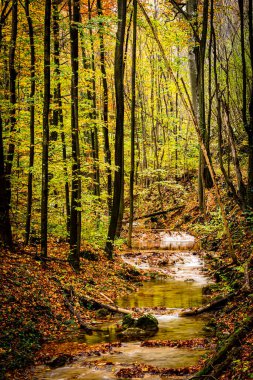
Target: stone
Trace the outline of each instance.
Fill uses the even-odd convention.
[[[129,314],[128,314],[124,316],[122,323],[122,328],[124,329],[135,328],[135,327],[149,332],[152,331],[157,331],[158,329],[158,321],[153,315],[149,314],[145,314],[138,318],[134,318]]]
[[[123,340],[141,339],[146,337],[147,335],[146,331],[143,330],[139,328],[135,327],[130,327],[132,328],[128,328],[119,334],[119,337],[125,339]]]
[[[149,314],[144,314],[144,315],[138,318],[135,325],[136,325],[136,327],[140,328],[146,331],[157,331],[158,329],[158,321],[153,315]]]

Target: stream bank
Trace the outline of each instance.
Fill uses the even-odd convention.
[[[116,302],[119,307],[129,309],[137,314],[150,313],[156,317],[159,323],[159,329],[149,341],[137,336],[115,344],[119,337],[117,333],[120,323],[119,319],[106,323],[100,323],[101,332],[94,332],[91,336],[80,334],[72,338],[76,343],[90,345],[90,353],[77,356],[59,368],[51,369],[47,366],[36,367],[34,374],[34,379],[71,379],[75,378],[92,379],[141,378],[159,379],[163,376],[184,376],[195,371],[197,363],[201,356],[206,353],[206,343],[204,327],[206,323],[206,318],[202,316],[196,317],[180,317],[179,313],[184,309],[201,306],[204,302],[202,290],[209,280],[205,273],[203,260],[196,252],[191,250],[194,245],[194,238],[185,234],[168,234],[162,230],[161,234],[162,248],[157,249],[157,241],[146,242],[146,247],[143,246],[145,239],[137,241],[142,246],[122,253],[122,260],[138,270],[145,270],[149,274],[150,280],[144,282],[137,292],[120,297]],[[99,350],[94,352],[94,344],[108,342],[108,353],[101,354]],[[173,248],[182,249],[172,251]],[[182,241],[180,248],[180,238]]]

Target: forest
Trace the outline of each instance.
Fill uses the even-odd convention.
[[[0,252],[1,258],[0,375],[4,379],[117,379],[142,378],[243,380],[253,378],[252,324],[253,280],[253,19],[252,0],[0,0]],[[128,350],[135,350],[138,340],[143,361],[130,362]],[[107,356],[117,354],[117,347],[121,347],[129,367]],[[186,322],[165,335],[172,317]],[[72,372],[62,374],[57,370],[69,365]],[[175,363],[174,350],[179,350],[179,363]],[[96,354],[104,357],[102,363],[95,361]],[[188,363],[186,350],[194,358]],[[80,366],[80,357],[84,361],[85,371]],[[152,292],[157,301],[150,299]]]

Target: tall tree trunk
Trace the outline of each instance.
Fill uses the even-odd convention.
[[[0,243],[11,248],[13,244],[12,235],[11,225],[9,211],[10,213],[10,205],[8,199],[7,185],[5,168],[4,163],[4,154],[3,131],[3,122],[1,108],[0,109]],[[0,17],[0,53],[2,49],[2,42],[3,36],[2,29],[7,18],[12,8],[8,8],[10,1],[6,1],[3,6]]]
[[[192,37],[195,42],[195,46],[189,50],[188,57],[190,76],[191,87],[192,103],[194,110],[195,115],[198,120],[199,124],[200,124],[199,106],[200,102],[199,101],[199,97],[198,88],[199,90],[198,81],[198,67],[199,47],[196,43],[196,37]],[[198,194],[199,206],[201,213],[205,213],[205,202],[204,191],[205,193],[203,178],[203,154],[200,148],[199,150],[199,154],[198,189]],[[190,17],[195,28],[196,28],[197,18],[197,0],[188,0],[187,5],[187,11]],[[203,122],[201,127],[202,134],[203,139]]]
[[[125,191],[124,168],[124,145],[123,143],[122,154],[123,159],[122,162],[123,173],[122,177],[121,194],[119,211],[118,220],[117,224],[115,238],[119,238],[121,234],[123,222],[124,210],[125,206],[124,203],[125,195],[124,197]],[[123,73],[125,72],[125,68],[126,64],[129,41],[130,31],[132,22],[132,18],[133,12],[131,12],[129,21],[128,25],[126,29],[125,44],[124,54],[123,63]],[[123,78],[123,83],[124,81],[124,76]]]
[[[103,29],[102,31],[103,24],[101,21],[99,24],[99,29],[100,51],[100,64],[102,76],[103,92],[103,118],[104,126],[103,124],[104,146],[104,151],[106,167],[107,177],[107,186],[108,202],[108,206],[109,214],[111,213],[112,201],[112,184],[111,161],[111,153],[109,140],[108,125],[108,89],[106,69],[105,62],[105,50],[103,34]],[[97,11],[99,16],[103,17],[102,4],[102,0],[97,0]]]
[[[116,121],[115,144],[115,166],[117,167],[117,171],[115,172],[113,201],[111,217],[108,232],[107,240],[105,248],[109,258],[112,259],[113,247],[118,221],[122,189],[123,175],[124,171],[123,168],[123,157],[124,135],[124,44],[126,20],[126,0],[118,0],[118,26],[116,43],[115,54],[114,76],[115,80],[116,104]]]
[[[248,172],[247,195],[247,203],[249,208],[253,211],[253,86],[252,81],[250,81],[251,85],[250,91],[249,112],[248,135],[249,154],[248,157]],[[251,66],[251,77],[253,74],[253,13],[252,0],[249,0],[248,7],[248,12],[249,34],[250,57]]]
[[[209,147],[210,143],[208,138],[208,134],[206,130],[205,103],[205,57],[208,21],[209,0],[204,0],[203,8],[202,33],[200,38],[197,33],[198,28],[197,21],[197,0],[188,0],[187,5],[187,11],[192,23],[193,28],[195,32],[193,36],[195,44],[194,48],[189,51],[189,63],[192,94],[192,102],[195,114],[198,119],[198,123],[202,134],[202,138],[205,144],[210,159],[210,154]],[[206,186],[208,188],[212,187],[212,181],[209,170],[206,164],[206,161],[201,150],[200,149],[199,158],[199,206],[202,213],[205,213],[205,199],[204,195]]]
[[[131,83],[132,89],[131,112],[131,158],[130,181],[130,188],[129,192],[130,204],[129,229],[128,236],[128,246],[131,247],[132,235],[133,222],[134,210],[134,179],[135,157],[135,128],[136,124],[135,120],[136,114],[135,116],[136,98],[136,51],[137,29],[137,0],[133,0],[133,31],[132,54],[132,74]]]
[[[94,122],[92,127],[91,134],[92,149],[94,177],[94,195],[100,198],[100,182],[99,159],[99,151],[98,136],[98,132],[96,122],[97,117],[96,106],[96,92],[95,69],[95,56],[93,38],[93,33],[90,25],[89,32],[90,36],[91,52],[91,64],[92,80],[91,78],[92,86],[92,91],[91,95],[92,105],[91,118]],[[88,0],[88,15],[90,21],[92,17],[92,8],[90,0]]]
[[[242,194],[237,192],[232,180],[230,178],[225,168],[223,160],[223,148],[222,127],[221,104],[221,97],[219,84],[218,80],[217,59],[217,52],[216,35],[214,27],[214,0],[211,0],[211,10],[210,14],[211,14],[210,22],[211,32],[210,30],[211,36],[211,40],[213,47],[213,68],[214,72],[215,92],[217,108],[217,115],[218,137],[218,154],[220,166],[223,176],[228,187],[232,193],[235,200],[239,206],[243,208],[244,200]],[[237,157],[232,134],[232,130],[230,131],[227,127],[229,137],[231,144],[232,158],[233,156],[236,166],[236,171],[239,164]],[[240,174],[240,167],[239,172]]]
[[[44,92],[43,115],[43,136],[42,165],[42,173],[41,214],[41,253],[42,257],[47,258],[47,245],[48,223],[48,180],[48,173],[49,131],[49,121],[50,99],[50,88],[51,84],[50,71],[50,44],[51,40],[50,36],[51,6],[51,0],[45,0],[45,12],[44,35]]]
[[[247,175],[248,179],[246,193],[247,208],[253,210],[253,98],[253,88],[252,84],[250,90],[251,94],[251,98],[249,102],[249,121],[247,115],[247,68],[246,63],[245,40],[245,15],[244,0],[238,0],[239,11],[240,15],[240,30],[241,50],[242,72],[242,119],[244,128],[247,134],[248,140],[248,171]],[[253,71],[253,45],[252,22],[252,2],[253,1],[249,0],[249,12],[248,16],[249,24],[249,38],[251,66]]]
[[[80,7],[79,0],[69,0],[69,7],[70,28],[71,50],[71,65],[72,69],[71,92],[71,120],[72,142],[72,182],[71,205],[70,230],[70,250],[68,260],[75,270],[79,270],[80,264],[80,250],[81,228],[81,189],[80,166],[80,153],[79,142],[78,119],[78,66],[79,68],[78,59],[79,55],[78,54],[78,23],[80,20]],[[72,14],[72,3],[73,5],[73,17]]]
[[[28,25],[30,46],[30,81],[31,79],[30,88],[30,141],[29,164],[28,183],[27,206],[26,222],[25,235],[25,244],[27,245],[29,241],[31,226],[32,199],[33,191],[33,177],[34,155],[34,145],[35,141],[34,137],[35,119],[35,102],[34,100],[36,87],[35,78],[35,59],[34,32],[32,20],[30,14],[29,4],[30,4],[29,0],[25,0],[25,11]]]
[[[53,0],[53,25],[54,47],[54,59],[56,86],[54,91],[55,107],[57,108],[53,118],[55,127],[59,124],[61,133],[62,149],[63,168],[64,172],[65,184],[65,195],[66,217],[66,223],[68,237],[70,232],[70,196],[67,165],[67,156],[65,136],[64,129],[64,124],[62,104],[61,85],[60,55],[60,50],[59,27],[59,17],[58,2],[55,0]]]
[[[7,156],[7,160],[5,169],[6,177],[6,181],[7,201],[10,206],[11,198],[11,176],[14,156],[15,150],[15,145],[13,135],[16,129],[16,81],[17,73],[15,69],[16,44],[17,36],[18,14],[18,4],[17,0],[12,0],[12,16],[11,33],[11,37],[9,53],[9,87],[10,115],[10,142],[8,147]]]

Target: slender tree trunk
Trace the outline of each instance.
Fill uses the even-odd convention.
[[[96,106],[96,92],[95,69],[95,56],[93,38],[93,34],[91,26],[89,29],[91,49],[91,62],[92,80],[91,78],[92,86],[92,91],[91,95],[92,105],[91,119],[94,121],[91,132],[92,149],[94,177],[94,195],[100,198],[100,182],[99,159],[99,151],[98,136],[98,132],[96,122],[97,117]],[[89,21],[92,17],[92,8],[90,0],[88,0],[88,11]]]
[[[122,188],[122,182],[124,170],[123,169],[123,157],[124,135],[124,43],[126,19],[126,0],[118,0],[118,23],[117,38],[115,52],[115,68],[114,72],[116,99],[116,122],[115,145],[115,166],[119,169],[115,172],[114,185],[114,189],[112,210],[105,250],[107,253],[109,258],[112,259],[113,247],[118,221]]]
[[[122,161],[122,165],[123,171],[121,189],[121,194],[119,212],[117,224],[115,237],[118,238],[120,237],[122,229],[124,212],[125,205],[124,204],[125,194],[125,190],[124,169],[124,145],[123,143],[122,154],[123,159]],[[123,73],[125,72],[125,68],[127,59],[127,55],[129,43],[129,39],[131,26],[132,22],[133,12],[131,12],[129,21],[128,26],[126,29],[125,45],[123,63]],[[124,81],[124,76],[123,78],[123,83]]]
[[[136,98],[136,51],[137,29],[137,0],[133,0],[133,9],[134,7],[133,16],[133,32],[132,55],[132,76],[131,80],[132,90],[131,113],[131,159],[130,182],[130,191],[129,189],[130,207],[129,227],[128,236],[128,246],[131,247],[132,235],[133,222],[134,210],[134,179],[135,157],[135,127],[136,125],[135,120],[136,114],[135,116]]]
[[[72,182],[71,205],[70,230],[70,251],[68,259],[74,269],[79,270],[80,266],[80,250],[81,228],[81,189],[80,166],[79,130],[78,129],[78,56],[78,28],[77,24],[80,20],[80,7],[79,0],[69,0],[69,7],[70,28],[71,48],[71,65],[72,69],[71,92],[71,119],[72,141]],[[72,14],[72,3],[73,5],[73,17]]]
[[[109,140],[108,125],[108,89],[106,69],[105,62],[105,50],[103,34],[103,29],[102,31],[103,24],[101,21],[99,25],[100,55],[100,64],[102,76],[103,92],[103,118],[104,126],[103,124],[104,146],[104,151],[106,167],[107,177],[107,186],[108,202],[108,206],[109,214],[111,213],[112,201],[112,184],[111,161],[111,153]],[[102,0],[97,0],[97,7],[98,15],[102,17],[103,16],[102,5]]]
[[[10,206],[11,199],[11,176],[14,156],[15,150],[15,144],[13,139],[13,135],[16,129],[16,81],[17,73],[15,69],[16,44],[17,36],[18,14],[18,4],[17,0],[12,0],[12,16],[11,33],[11,37],[9,53],[9,88],[10,96],[9,94],[10,106],[10,142],[8,147],[7,156],[7,160],[5,169],[6,177],[6,181],[7,201]]]
[[[253,88],[252,84],[250,90],[251,94],[251,98],[249,102],[249,121],[247,115],[247,67],[246,63],[245,40],[245,15],[244,0],[238,0],[239,11],[240,15],[240,30],[241,50],[242,72],[242,119],[244,127],[248,137],[248,171],[247,175],[248,179],[246,193],[247,208],[253,210],[253,98]],[[249,38],[250,52],[251,66],[253,71],[253,44],[252,21],[252,2],[253,1],[249,0],[249,12],[248,16],[249,22]]]
[[[252,211],[253,207],[253,85],[251,80],[250,96],[249,107],[249,112],[248,135],[249,154],[248,159],[248,174],[247,195],[247,200],[248,206]],[[251,77],[253,74],[253,13],[252,0],[249,0],[248,5],[248,12],[249,34],[250,57],[251,66]]]
[[[199,96],[199,80],[202,76],[199,76],[198,64],[199,50],[200,50],[199,45],[196,45],[196,37],[193,38],[195,42],[195,46],[189,50],[188,57],[190,75],[191,87],[192,103],[194,110],[195,115],[198,119],[199,124],[202,132],[202,139],[203,137],[203,123],[200,123],[200,112],[199,107],[200,103]],[[203,154],[200,148],[199,151],[199,157],[198,180],[198,194],[199,206],[201,213],[205,213],[205,198],[204,193],[205,191],[203,179],[203,169],[204,165]],[[197,19],[197,0],[188,0],[187,5],[187,11],[190,17],[193,24],[196,25]]]
[[[25,235],[25,244],[27,245],[29,241],[31,226],[32,199],[33,191],[33,177],[34,155],[34,145],[35,141],[34,137],[35,119],[35,104],[34,99],[36,87],[35,78],[35,59],[34,32],[32,20],[30,14],[29,4],[29,0],[25,0],[25,11],[28,25],[30,46],[30,78],[31,82],[30,87],[30,143],[29,164],[28,183],[27,206],[26,222]]]
[[[8,199],[7,184],[5,168],[4,163],[4,154],[3,131],[3,123],[1,107],[0,108],[0,243],[11,248],[13,244],[12,235],[11,225],[9,211],[10,213],[10,205]],[[3,37],[2,30],[6,19],[12,8],[8,8],[10,1],[5,1],[0,17],[0,53],[2,49],[2,41]]]
[[[47,245],[48,223],[48,182],[49,184],[48,175],[48,169],[49,135],[49,120],[50,98],[50,87],[51,83],[50,70],[50,46],[51,40],[50,36],[51,6],[51,0],[46,0],[45,5],[45,12],[44,35],[44,93],[43,116],[43,134],[42,167],[42,173],[41,214],[41,253],[42,257],[47,258]]]
[[[234,199],[241,208],[244,203],[242,197],[237,193],[236,189],[225,168],[223,160],[223,148],[222,127],[221,104],[221,97],[218,79],[217,60],[217,52],[216,35],[213,22],[214,12],[214,4],[213,0],[211,0],[211,18],[210,22],[211,26],[211,38],[213,46],[213,64],[214,72],[215,92],[217,108],[217,115],[218,137],[218,154],[220,166],[223,176],[228,187],[231,191],[233,195]],[[232,142],[231,147],[233,156],[233,141],[230,135],[230,141]]]
[[[54,47],[54,61],[56,82],[56,86],[54,92],[55,106],[57,108],[53,118],[54,120],[55,129],[60,124],[61,137],[62,145],[62,152],[63,166],[65,182],[65,194],[66,218],[67,233],[69,237],[70,229],[70,196],[67,165],[67,155],[65,138],[64,127],[64,123],[62,106],[61,83],[60,56],[59,26],[59,15],[58,4],[56,0],[53,0],[53,25]]]

